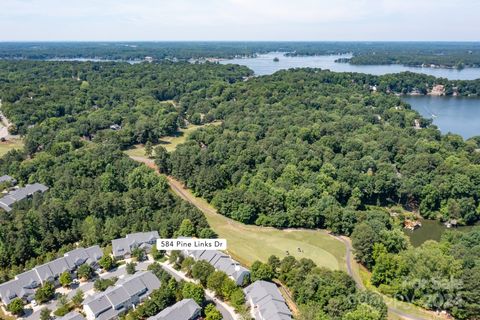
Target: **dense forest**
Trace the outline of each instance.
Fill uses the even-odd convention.
[[[155,142],[160,136],[175,132],[185,122],[183,109],[176,108],[169,99],[177,99],[186,92],[195,92],[199,96],[207,90],[221,90],[225,86],[250,74],[249,70],[243,67],[212,65],[194,65],[183,63],[145,64],[134,66],[127,64],[112,64],[33,62],[0,62],[0,91],[2,95],[2,110],[15,124],[11,131],[24,135],[25,147],[23,151],[12,151],[0,159],[0,172],[14,176],[21,184],[39,182],[51,187],[45,195],[36,195],[33,200],[20,203],[13,214],[0,211],[0,277],[5,279],[18,273],[24,266],[28,268],[53,257],[57,250],[63,250],[78,240],[85,244],[106,244],[112,239],[133,231],[158,230],[165,236],[171,236],[184,218],[189,217],[199,229],[207,227],[205,219],[199,211],[168,193],[166,180],[157,176],[154,172],[129,160],[121,151],[122,146],[145,141]],[[109,129],[112,124],[120,125],[121,130]]]
[[[275,51],[285,52],[290,56],[304,56],[338,54],[353,54],[352,58],[342,59],[338,62],[346,62],[354,64],[402,64],[412,66],[432,65],[452,68],[475,67],[480,67],[480,44],[473,42],[123,42],[82,42],[74,43],[52,42],[32,42],[10,43],[6,42],[0,44],[0,59],[33,59],[37,60],[54,59],[76,59],[83,58],[91,59],[141,61],[147,56],[157,60],[183,60],[209,58],[231,58],[241,56],[250,56]]]
[[[125,146],[148,141],[155,142],[162,136],[176,132],[179,125],[184,125],[184,118],[194,123],[201,121],[201,113],[190,114],[185,112],[190,106],[182,103],[182,110],[178,110],[170,100],[179,100],[182,95],[188,92],[196,92],[197,97],[222,91],[228,84],[242,79],[250,75],[251,71],[245,67],[216,65],[212,64],[194,65],[187,63],[178,63],[144,64],[132,65],[125,63],[75,63],[23,61],[19,62],[0,62],[0,92],[2,92],[2,110],[15,126],[9,130],[15,134],[24,134],[30,128],[25,140],[27,152],[31,154],[40,148],[47,149],[55,142],[68,142],[70,137],[81,136],[88,140],[105,141],[112,141]],[[110,130],[111,125],[119,125],[123,130]],[[205,111],[205,122],[212,117]],[[199,113],[203,108],[197,107]]]
[[[281,260],[275,256],[270,256],[266,263],[257,261],[252,264],[251,273],[252,280],[267,280],[278,279],[289,288],[293,298],[300,310],[299,320],[382,320],[387,319],[387,307],[383,301],[381,296],[370,291],[362,291],[355,287],[355,282],[343,271],[333,271],[317,267],[312,260],[305,258],[298,260],[292,256],[287,256]]]
[[[382,76],[331,72],[312,69],[282,71],[270,76],[251,78],[252,72],[243,66],[173,62],[131,64],[125,63],[2,61],[0,65],[0,87],[3,111],[14,124],[10,131],[24,135],[24,151],[12,151],[0,160],[0,173],[13,175],[21,183],[41,182],[50,187],[50,191],[19,204],[12,213],[0,212],[0,264],[2,280],[53,257],[58,250],[66,250],[76,242],[107,245],[111,239],[132,231],[156,229],[164,236],[172,236],[185,218],[189,218],[199,234],[211,234],[203,214],[167,192],[166,180],[128,159],[121,150],[138,143],[156,143],[161,136],[172,134],[187,123],[205,123],[221,119],[221,126],[210,126],[192,133],[186,143],[170,155],[161,147],[156,148],[156,161],[161,170],[181,179],[199,195],[212,202],[222,214],[242,222],[282,228],[291,227],[326,228],[337,234],[350,235],[359,261],[372,271],[372,283],[385,293],[431,309],[446,309],[460,319],[473,319],[478,313],[479,244],[477,231],[461,236],[454,233],[440,243],[428,243],[419,248],[412,248],[385,207],[395,205],[418,211],[425,217],[471,224],[480,219],[480,137],[464,141],[459,135],[442,135],[438,129],[390,92],[405,93],[443,83],[441,79],[408,73]],[[343,274],[319,270],[308,261],[287,261],[288,271],[277,265],[274,275],[291,287],[305,314],[321,313],[324,319],[361,319],[365,313],[373,319],[384,319],[384,306],[370,301],[356,291],[351,280]],[[438,293],[461,297],[461,301],[440,303],[434,301]],[[442,291],[450,278],[453,288]],[[419,258],[418,270],[410,265]],[[345,301],[344,296],[361,299]]]
[[[167,192],[168,184],[165,179],[156,175],[153,171],[130,160],[116,146],[102,145],[84,145],[80,143],[69,142],[71,150],[55,155],[48,152],[37,153],[33,159],[25,161],[25,155],[17,151],[12,151],[0,160],[0,172],[9,174],[16,177],[20,183],[40,182],[49,186],[50,190],[43,195],[36,194],[32,200],[20,202],[11,213],[0,211],[0,268],[2,279],[18,274],[24,264],[28,269],[45,260],[51,259],[58,250],[67,250],[76,242],[80,241],[85,245],[107,245],[113,239],[135,231],[158,230],[165,237],[172,236],[185,218],[189,218],[199,229],[208,227],[205,219],[201,212]]]

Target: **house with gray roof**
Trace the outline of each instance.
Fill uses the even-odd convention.
[[[103,253],[99,246],[94,246],[87,248],[79,248],[68,252],[62,257],[36,267],[33,269],[17,275],[13,280],[0,284],[0,299],[6,306],[14,299],[18,297],[27,301],[31,300],[35,293],[35,289],[47,282],[52,282],[56,285],[60,275],[64,272],[72,272],[82,264],[87,263],[93,266],[98,262],[103,255]]]
[[[160,237],[157,231],[153,231],[149,232],[142,232],[127,234],[125,238],[116,239],[112,240],[112,252],[114,257],[119,259],[128,258],[131,256],[131,252],[136,248],[140,248],[145,250],[145,252],[149,253],[152,247]]]
[[[38,183],[28,184],[25,187],[16,189],[9,192],[0,199],[0,208],[3,208],[5,211],[10,212],[14,204],[20,201],[33,196],[34,194],[39,192],[42,193],[48,190],[48,187],[42,184]]]
[[[7,182],[11,183],[13,185],[17,183],[16,179],[15,179],[12,177],[8,175],[2,175],[4,176],[0,176],[0,183]]]
[[[81,314],[75,311],[73,311],[68,313],[62,317],[56,318],[59,320],[85,320],[85,317]]]
[[[148,318],[148,320],[195,320],[200,318],[202,309],[193,299],[184,299],[171,306],[166,308],[156,315],[152,317]]]
[[[110,287],[105,291],[86,298],[83,304],[83,308],[88,320],[108,320],[117,318],[134,306],[145,300],[152,292],[160,287],[160,282],[156,276],[150,271],[143,271],[119,280],[114,287]]]
[[[185,256],[189,256],[197,260],[202,260],[207,262],[211,264],[216,269],[225,273],[238,285],[242,285],[246,277],[250,275],[250,271],[231,258],[231,257],[224,253],[216,250],[185,250],[181,252]]]
[[[259,280],[245,288],[244,291],[247,300],[251,307],[251,314],[254,319],[259,320],[292,320],[292,314],[287,305],[283,297],[277,287],[274,283],[261,280]]]

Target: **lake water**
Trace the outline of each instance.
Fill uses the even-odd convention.
[[[413,246],[418,247],[426,241],[431,240],[439,241],[444,233],[448,230],[457,230],[463,232],[467,232],[473,229],[479,227],[471,226],[463,226],[455,228],[448,229],[442,224],[438,221],[432,220],[420,220],[423,226],[413,231],[404,229],[404,233],[409,237],[411,242]]]
[[[350,57],[346,55],[332,55],[301,57],[286,57],[283,53],[273,52],[268,54],[259,55],[254,58],[241,58],[219,61],[223,64],[230,63],[244,65],[253,70],[256,75],[268,75],[280,70],[294,68],[308,67],[326,69],[337,72],[355,72],[379,75],[409,71],[452,79],[463,79],[468,80],[480,78],[480,68],[466,68],[462,70],[434,68],[422,68],[408,67],[401,65],[351,65],[347,63],[336,63],[335,60],[341,57]],[[466,139],[480,134],[480,98],[475,98],[414,96],[402,98],[411,104],[413,108],[427,118],[433,118],[433,122],[444,133],[450,132],[460,134]],[[273,61],[275,57],[279,58],[278,62]]]
[[[308,67],[326,69],[337,72],[355,72],[379,75],[408,71],[426,74],[446,78],[453,80],[471,80],[480,78],[480,68],[466,68],[462,70],[452,69],[434,68],[409,67],[401,65],[353,65],[346,63],[336,63],[335,59],[349,57],[349,55],[334,55],[286,57],[284,53],[272,52],[273,53],[263,54],[253,58],[241,58],[222,60],[219,63],[226,64],[238,64],[247,66],[254,71],[256,75],[268,75],[280,70],[294,68]],[[276,57],[280,58],[278,62],[272,61]]]
[[[480,98],[454,97],[420,96],[406,96],[401,98],[408,103],[425,118],[433,118],[433,123],[438,126],[442,133],[446,133],[450,132],[459,134],[466,139],[475,136],[480,136]]]
[[[46,61],[51,61],[72,62],[126,62],[130,64],[137,64],[145,61],[143,60],[113,60],[109,59],[91,58],[54,58],[50,59],[46,59]]]

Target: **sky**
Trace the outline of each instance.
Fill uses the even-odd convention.
[[[480,0],[0,0],[0,41],[143,41],[186,41],[193,40],[246,41],[250,40],[281,41],[327,41],[338,40],[379,41],[383,40],[402,41],[480,41]]]

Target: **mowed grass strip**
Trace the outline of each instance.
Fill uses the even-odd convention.
[[[304,258],[310,258],[319,266],[334,270],[341,270],[346,271],[346,248],[344,243],[330,235],[324,230],[290,230],[281,230],[273,228],[246,225],[228,218],[217,213],[215,209],[205,200],[194,196],[189,190],[184,188],[182,183],[171,177],[167,177],[174,192],[184,199],[192,203],[204,213],[210,226],[222,238],[227,239],[228,253],[244,265],[249,266],[256,260],[267,261],[270,255],[274,254],[281,258],[285,257],[287,253],[299,259]]]
[[[270,228],[251,226],[244,225],[219,215],[205,214],[210,225],[220,238],[227,238],[228,250],[229,253],[243,264],[249,266],[256,260],[260,260],[266,262],[269,256],[273,254],[277,256],[281,259],[289,254],[299,259],[304,258],[312,259],[318,266],[327,268],[333,270],[345,270],[345,247],[341,242],[322,231],[312,230],[281,230]]]
[[[159,143],[153,146],[162,145],[168,152],[172,152],[176,149],[178,145],[185,143],[186,140],[190,134],[194,131],[207,126],[214,125],[219,125],[223,122],[219,121],[214,122],[202,125],[195,125],[191,124],[186,127],[188,128],[181,128],[176,135],[172,136],[168,136],[161,138]],[[145,156],[145,146],[141,144],[136,145],[130,149],[125,151],[126,155],[140,157]]]
[[[20,140],[14,139],[16,140],[9,140],[4,142],[0,142],[0,158],[11,150],[16,149],[21,149],[23,146],[23,142]]]

